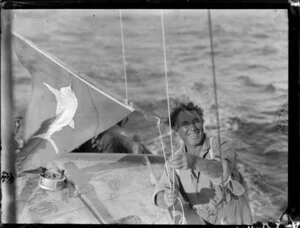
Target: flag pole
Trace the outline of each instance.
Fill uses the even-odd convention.
[[[15,179],[16,178],[15,171],[15,154],[13,138],[13,123],[12,110],[13,106],[12,91],[12,64],[11,41],[11,27],[12,19],[10,10],[1,9],[1,25],[2,29],[1,40],[1,138],[2,144],[1,165],[1,169],[2,207],[2,223],[16,223]]]

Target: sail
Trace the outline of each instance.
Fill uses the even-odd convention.
[[[32,77],[32,94],[30,102],[27,109],[24,126],[25,126],[24,133],[25,146],[20,153],[24,159],[30,155],[31,159],[31,165],[42,165],[47,163],[57,156],[71,151],[92,137],[111,127],[131,113],[133,108],[112,97],[98,88],[92,81],[77,74],[58,60],[43,51],[34,44],[25,38],[15,33],[14,34],[14,42],[15,50],[19,60],[22,64],[29,72]]]

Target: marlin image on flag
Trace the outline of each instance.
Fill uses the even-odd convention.
[[[132,107],[111,96],[105,92],[89,78],[85,76],[77,74],[58,60],[39,48],[29,40],[13,32],[15,51],[19,60],[22,64],[29,72],[32,77],[32,94],[30,102],[27,109],[24,126],[24,136],[25,145],[17,156],[17,166],[18,172],[43,166],[57,157],[71,151],[86,141],[111,127],[134,111]]]

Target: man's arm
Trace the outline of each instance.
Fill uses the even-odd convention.
[[[204,173],[212,178],[217,178],[221,177],[223,168],[222,167],[222,163],[219,161],[213,160],[209,160],[203,159],[197,156],[194,157],[195,161],[194,168],[195,169],[200,172]]]
[[[175,191],[174,192],[168,189],[169,190],[164,190],[157,193],[156,196],[155,201],[156,199],[156,205],[162,208],[167,209],[171,207],[176,204],[178,195],[178,193],[179,192]]]
[[[222,172],[224,180],[228,180],[227,179],[231,172],[231,168],[235,161],[235,152],[232,140],[224,137],[221,140],[222,157],[223,159],[221,164],[218,141],[217,139],[212,140],[212,145],[214,153],[212,160],[204,159],[196,155],[185,153],[177,153],[171,161],[172,168],[179,169],[195,169],[200,172],[204,173],[212,178],[221,180]],[[223,172],[222,162],[224,167],[224,171]]]
[[[170,168],[169,171],[170,176],[171,174],[171,178],[170,179],[167,175],[166,167],[162,175],[158,184],[155,189],[153,196],[153,201],[155,205],[165,209],[170,207],[176,204],[178,195],[179,187],[177,178],[178,178],[176,174],[175,175],[175,182],[174,186],[175,190],[173,191],[170,190],[170,182],[172,186],[172,173]]]
[[[127,153],[140,154],[151,154],[151,153],[146,146],[142,144],[137,136],[135,134],[133,137],[128,134],[125,130],[120,128],[121,127],[113,127],[109,129],[109,131],[114,137],[119,144],[125,149]]]
[[[201,172],[203,172],[210,176],[210,177],[214,179],[218,179],[220,180],[215,180],[220,182],[222,173],[223,173],[223,177],[224,181],[226,181],[231,173],[232,169],[232,167],[235,162],[236,155],[235,148],[233,141],[229,138],[225,137],[221,137],[221,146],[222,160],[222,164],[221,162],[221,158],[219,148],[218,138],[213,138],[212,143],[213,154],[213,158],[210,160],[203,159],[199,157],[196,160],[194,168]]]
[[[195,169],[200,172],[202,172],[208,175],[212,178],[217,178],[221,177],[222,171],[222,165],[220,161],[214,160],[210,160],[204,159],[196,155],[189,154],[185,153],[177,153],[172,159],[170,162],[172,168],[179,169]]]

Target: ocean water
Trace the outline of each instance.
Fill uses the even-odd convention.
[[[219,113],[222,133],[230,134],[236,140],[239,166],[248,184],[250,203],[255,221],[277,220],[287,206],[287,164],[288,138],[275,127],[274,120],[279,110],[288,100],[288,27],[287,12],[283,10],[212,10],[212,24]],[[77,72],[90,76],[113,94],[126,99],[119,10],[15,10],[13,27],[15,31],[24,36],[65,63]],[[204,108],[205,127],[208,134],[216,134],[216,120],[208,21],[206,10],[166,10],[164,14],[164,28],[168,85],[171,109],[176,102],[183,100],[190,100]],[[135,104],[148,111],[163,117],[167,117],[168,109],[162,33],[162,24],[160,10],[123,10],[122,16],[128,96]],[[146,121],[141,114],[133,113],[126,128],[129,134],[137,135],[153,153],[162,154],[162,148],[156,123]],[[31,95],[31,81],[29,73],[25,70],[14,55],[14,86],[15,116],[23,116]],[[167,136],[164,139],[166,150],[170,151],[170,141]],[[162,135],[168,131],[168,126],[162,127]]]

